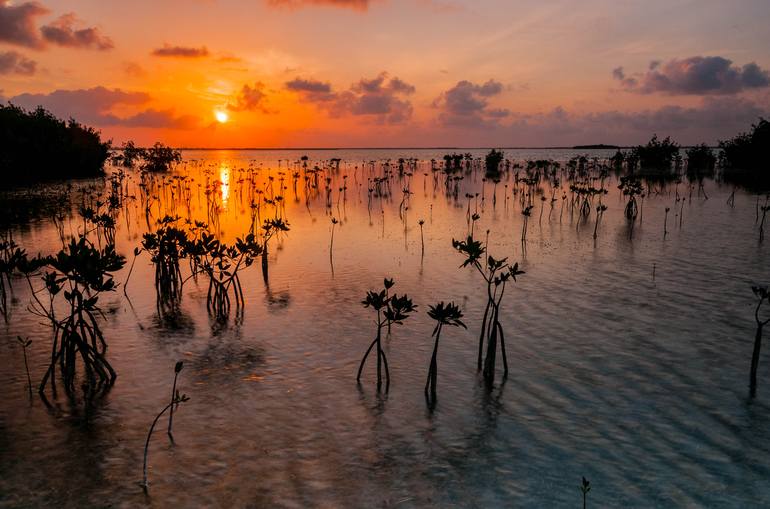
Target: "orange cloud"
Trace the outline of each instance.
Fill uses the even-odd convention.
[[[209,51],[205,46],[199,47],[171,46],[173,45],[164,44],[162,48],[153,49],[152,55],[157,57],[180,58],[204,58],[209,56]]]
[[[114,45],[110,38],[102,34],[98,28],[89,27],[85,28],[74,28],[74,25],[79,21],[74,13],[69,13],[61,16],[48,25],[41,27],[41,31],[43,38],[47,41],[60,46],[76,48],[91,48],[103,51],[113,49]]]

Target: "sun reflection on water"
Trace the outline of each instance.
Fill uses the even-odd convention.
[[[224,163],[220,165],[219,175],[221,193],[222,203],[223,207],[227,207],[230,190],[230,170],[229,166]]]

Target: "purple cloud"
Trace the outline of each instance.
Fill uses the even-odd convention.
[[[696,56],[680,60],[675,59],[665,63],[653,61],[646,72],[627,77],[622,67],[613,70],[613,77],[620,82],[622,88],[628,91],[641,94],[662,93],[673,95],[723,95],[740,93],[745,90],[762,88],[770,86],[770,74],[753,62],[740,67],[733,65],[731,60],[718,56]]]
[[[151,54],[158,57],[175,58],[188,58],[192,59],[199,58],[204,58],[209,56],[209,51],[205,46],[199,47],[171,46],[173,45],[164,44],[164,47],[154,49]]]
[[[304,101],[313,103],[325,110],[332,116],[337,117],[345,115],[364,116],[370,117],[381,123],[401,123],[411,118],[413,111],[413,105],[405,97],[415,92],[415,87],[396,77],[390,78],[385,71],[373,78],[362,78],[347,90],[340,92],[334,92],[329,84],[324,82],[297,78],[286,83],[286,88],[299,94]]]
[[[14,51],[9,51],[7,52],[0,52],[0,75],[16,74],[29,76],[34,74],[36,71],[36,62],[27,58],[20,54]]]
[[[44,39],[49,42],[63,47],[80,48],[90,48],[103,51],[113,49],[114,45],[110,38],[102,34],[98,28],[91,27],[81,28],[74,28],[79,21],[74,13],[69,13],[61,16],[48,25],[43,26],[40,30]]]
[[[108,89],[103,86],[89,89],[69,90],[56,90],[48,94],[22,94],[9,98],[10,103],[29,109],[33,109],[41,106],[61,118],[73,118],[85,124],[100,126],[122,125],[132,127],[141,127],[190,128],[195,126],[197,119],[189,116],[175,116],[171,110],[159,110],[147,109],[127,117],[119,117],[110,112],[116,106],[142,106],[150,100],[150,96],[143,92],[130,92],[119,89]]]
[[[0,0],[0,41],[21,46],[33,48],[43,48],[43,43],[35,23],[35,18],[46,14],[50,11],[36,2],[25,2],[18,5],[12,5],[10,0]]]
[[[480,85],[465,80],[458,82],[455,86],[444,92],[433,102],[434,106],[440,109],[439,120],[446,125],[484,125],[490,123],[495,124],[501,119],[509,115],[509,110],[501,108],[490,108],[489,99],[500,94],[503,90],[503,84],[491,79]]]

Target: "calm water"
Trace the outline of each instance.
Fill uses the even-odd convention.
[[[102,297],[109,359],[119,375],[114,388],[88,412],[60,397],[49,410],[36,395],[29,399],[18,335],[31,337],[30,366],[34,385],[42,378],[50,352],[50,328],[26,310],[31,296],[25,280],[14,281],[15,301],[0,341],[0,507],[154,506],[159,507],[580,507],[580,476],[590,479],[589,507],[760,507],[770,503],[770,358],[761,358],[759,398],[748,401],[748,371],[754,332],[752,283],[770,282],[769,245],[758,242],[754,196],[737,191],[734,209],[725,204],[732,188],[705,182],[706,200],[686,184],[670,185],[644,200],[642,216],[630,237],[615,176],[608,179],[607,211],[593,240],[594,215],[584,224],[557,200],[554,210],[537,196],[524,251],[520,242],[523,215],[512,181],[499,183],[493,207],[491,186],[475,174],[462,180],[457,200],[430,174],[430,159],[443,151],[310,151],[310,162],[342,158],[340,173],[333,173],[332,211],[326,209],[324,192],[306,199],[301,181],[296,199],[287,173],[284,213],[292,230],[271,244],[269,284],[264,284],[258,263],[241,274],[247,308],[242,319],[220,325],[207,316],[204,280],[185,284],[181,318],[172,323],[157,317],[152,266],[146,253],[139,256],[128,288],[129,302],[120,291]],[[219,235],[226,240],[246,234],[251,219],[243,168],[259,169],[259,189],[268,189],[270,174],[277,193],[281,171],[302,152],[187,152],[179,174],[193,178],[191,209],[170,194],[157,197],[150,223],[169,211],[207,221],[205,183],[214,181]],[[468,235],[466,193],[479,193],[476,232],[489,231],[490,252],[519,262],[526,274],[509,287],[502,305],[511,374],[489,394],[477,378],[475,359],[485,288],[451,248],[451,239]],[[384,276],[396,278],[396,292],[407,292],[421,308],[385,341],[393,381],[388,396],[377,396],[372,370],[367,370],[360,388],[355,383],[356,366],[375,332],[372,311],[359,305],[367,290],[379,288]],[[422,391],[431,353],[433,324],[424,311],[439,300],[454,300],[462,306],[469,330],[445,329],[439,354],[438,406],[428,413]],[[394,178],[391,198],[368,200],[366,178],[376,173],[362,162],[415,156],[423,161],[413,176],[405,219],[399,216],[403,184]],[[175,446],[169,443],[162,420],[150,446],[150,495],[140,489],[144,440],[151,421],[168,400],[175,361],[185,360],[179,388],[191,398],[174,416]],[[33,254],[54,252],[61,245],[52,220],[45,215],[27,217],[12,229],[15,240]],[[118,221],[117,246],[130,262],[115,278],[122,283],[148,221],[138,201],[128,202]],[[509,157],[567,160],[572,151],[508,151]],[[338,218],[330,264],[331,215]],[[73,215],[65,222],[70,233],[82,223]],[[663,239],[664,208],[670,207],[667,238]],[[419,219],[424,219],[424,258],[421,254]],[[135,194],[138,175],[132,174],[129,194]],[[338,196],[346,174],[347,196]]]

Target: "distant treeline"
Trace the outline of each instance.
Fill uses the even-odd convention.
[[[93,177],[102,175],[104,164],[109,155],[110,143],[102,141],[98,132],[92,128],[80,124],[72,119],[66,122],[56,117],[41,107],[31,112],[12,105],[0,105],[0,172],[2,176],[0,187],[5,187],[47,180]]]
[[[617,171],[624,170],[630,173],[649,178],[668,178],[678,176],[683,168],[691,181],[715,176],[719,168],[721,180],[757,190],[770,190],[770,122],[761,118],[747,133],[742,133],[728,140],[720,141],[716,150],[703,143],[686,149],[684,159],[681,154],[681,146],[667,137],[662,140],[655,136],[645,145],[636,146],[625,152],[618,150],[610,160]]]
[[[0,171],[3,176],[0,187],[4,187],[50,180],[97,177],[103,174],[104,165],[110,155],[110,141],[102,141],[99,132],[72,119],[63,121],[41,107],[31,112],[10,104],[0,106]],[[705,144],[697,145],[686,150],[686,159],[681,158],[680,145],[668,138],[660,139],[655,135],[646,145],[640,145],[625,151],[618,150],[609,162],[617,169],[644,176],[667,178],[678,175],[685,166],[689,178],[713,177],[717,168],[721,168],[721,176],[724,180],[749,187],[770,189],[770,122],[761,118],[750,130],[720,143],[717,152]],[[129,167],[138,166],[145,171],[166,171],[181,161],[181,152],[159,143],[148,149],[138,148],[131,142],[126,142],[113,157],[113,163]],[[511,164],[500,151],[493,150],[484,160],[490,177]],[[444,156],[446,169],[457,170],[473,156],[469,154],[448,154]],[[616,148],[612,145],[599,144],[575,147],[579,149]]]

